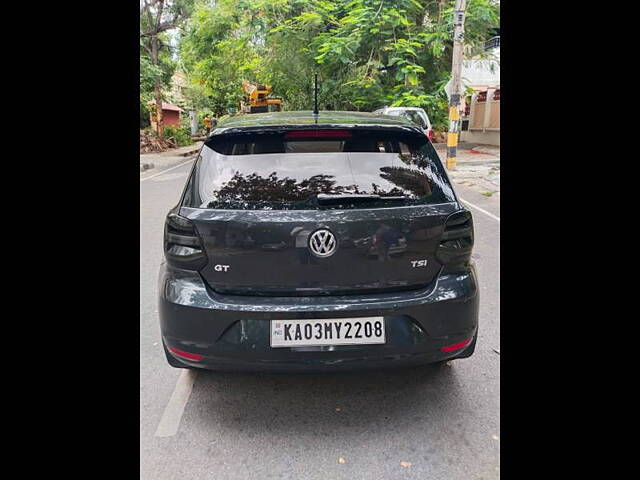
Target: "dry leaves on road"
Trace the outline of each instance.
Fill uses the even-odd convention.
[[[402,467],[407,468],[412,466],[412,464],[411,462],[401,461],[400,464]]]
[[[346,460],[344,458],[340,457],[338,459],[338,463],[343,464],[347,463],[346,462]]]

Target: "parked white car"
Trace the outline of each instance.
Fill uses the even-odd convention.
[[[416,107],[384,107],[373,112],[374,114],[378,114],[396,116],[401,116],[406,118],[413,122],[422,128],[430,141],[433,139],[433,129],[429,118],[424,109]]]

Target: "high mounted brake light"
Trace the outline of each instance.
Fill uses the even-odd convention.
[[[351,138],[351,132],[347,130],[327,129],[322,130],[296,130],[285,132],[284,139],[316,138],[339,139]]]

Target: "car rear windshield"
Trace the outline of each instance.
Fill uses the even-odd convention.
[[[446,203],[454,200],[453,192],[436,152],[424,135],[404,131],[319,129],[237,134],[222,134],[211,137],[203,147],[189,181],[182,204],[187,207],[210,209],[285,210],[376,208],[412,205]]]
[[[421,116],[417,111],[403,111],[405,112],[400,112],[399,116],[405,117],[422,128],[427,128],[427,124]]]

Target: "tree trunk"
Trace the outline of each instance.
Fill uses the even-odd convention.
[[[162,140],[164,137],[163,112],[162,111],[162,96],[160,83],[161,82],[157,81],[155,86],[154,93],[154,98],[156,106],[156,130],[158,137]]]
[[[164,135],[163,115],[162,106],[161,78],[157,78],[155,82],[154,91],[154,99],[156,107],[156,131],[159,139],[163,141]],[[158,66],[159,54],[158,42],[157,35],[151,39],[151,58],[153,66]]]

